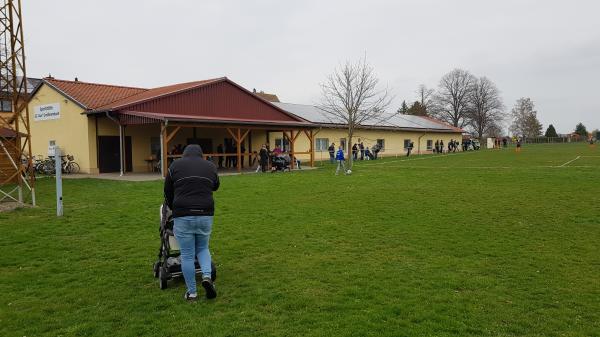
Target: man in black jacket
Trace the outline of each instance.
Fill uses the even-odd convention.
[[[182,158],[174,161],[170,166],[165,179],[164,190],[166,202],[173,212],[174,224],[174,234],[180,246],[181,261],[182,269],[187,288],[184,298],[189,301],[197,300],[194,260],[197,256],[202,272],[202,285],[206,292],[206,297],[210,299],[216,297],[217,293],[211,278],[211,258],[209,248],[209,241],[213,223],[214,207],[213,192],[219,188],[219,179],[215,165],[211,162],[203,159],[201,147],[192,143],[185,148]]]

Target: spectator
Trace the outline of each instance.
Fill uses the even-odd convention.
[[[358,156],[358,147],[356,143],[354,143],[354,145],[352,147],[352,155],[354,160],[357,160]]]
[[[244,145],[242,143],[241,148],[241,168],[244,168],[244,157],[245,159],[244,155],[246,151],[246,149]]]
[[[405,156],[409,157],[413,148],[414,144],[411,140],[411,143],[410,141],[407,149],[407,155]]]
[[[221,169],[223,168],[223,158],[222,154],[224,153],[223,145],[221,144],[219,144],[217,148],[217,153],[219,154],[218,159],[218,168]]]
[[[365,148],[363,142],[360,142],[359,148],[360,150],[360,160],[364,160]]]
[[[439,153],[439,140],[436,140],[435,145],[435,149],[434,153]]]
[[[332,163],[332,165],[335,161],[335,143],[333,143],[329,146],[328,151],[330,158],[330,163]]]
[[[266,145],[263,144],[259,153],[260,161],[260,167],[262,171],[262,172],[266,172],[267,170],[269,159],[269,153]]]
[[[443,140],[440,140],[439,146],[440,148],[440,153],[443,153],[444,149],[444,144]]]
[[[366,160],[370,160],[374,159],[374,158],[369,148],[370,147],[366,147],[365,154],[365,158]]]

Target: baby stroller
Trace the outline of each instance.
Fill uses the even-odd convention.
[[[274,156],[272,159],[272,172],[280,171],[283,172],[287,170],[287,171],[291,171],[290,164],[290,160],[284,156]]]
[[[158,255],[158,259],[153,266],[154,277],[158,278],[160,289],[167,289],[167,280],[177,277],[183,276],[181,265],[179,246],[173,232],[173,227],[174,223],[171,210],[164,202],[160,209],[160,225],[159,229],[161,244]],[[213,281],[216,279],[217,273],[216,267],[211,260],[211,265],[212,273],[211,277]],[[195,265],[196,274],[201,273],[200,266],[196,258]]]

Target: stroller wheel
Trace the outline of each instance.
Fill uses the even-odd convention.
[[[161,290],[163,290],[167,288],[168,273],[164,267],[160,267],[162,268],[159,268],[159,273],[158,277],[159,279],[159,286]]]
[[[154,278],[158,278],[159,276],[160,262],[155,262],[153,265],[153,272]]]

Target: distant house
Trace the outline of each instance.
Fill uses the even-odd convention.
[[[259,97],[267,101],[272,102],[280,102],[279,98],[274,94],[265,93],[264,91],[257,92],[256,89],[253,89],[253,93]]]

